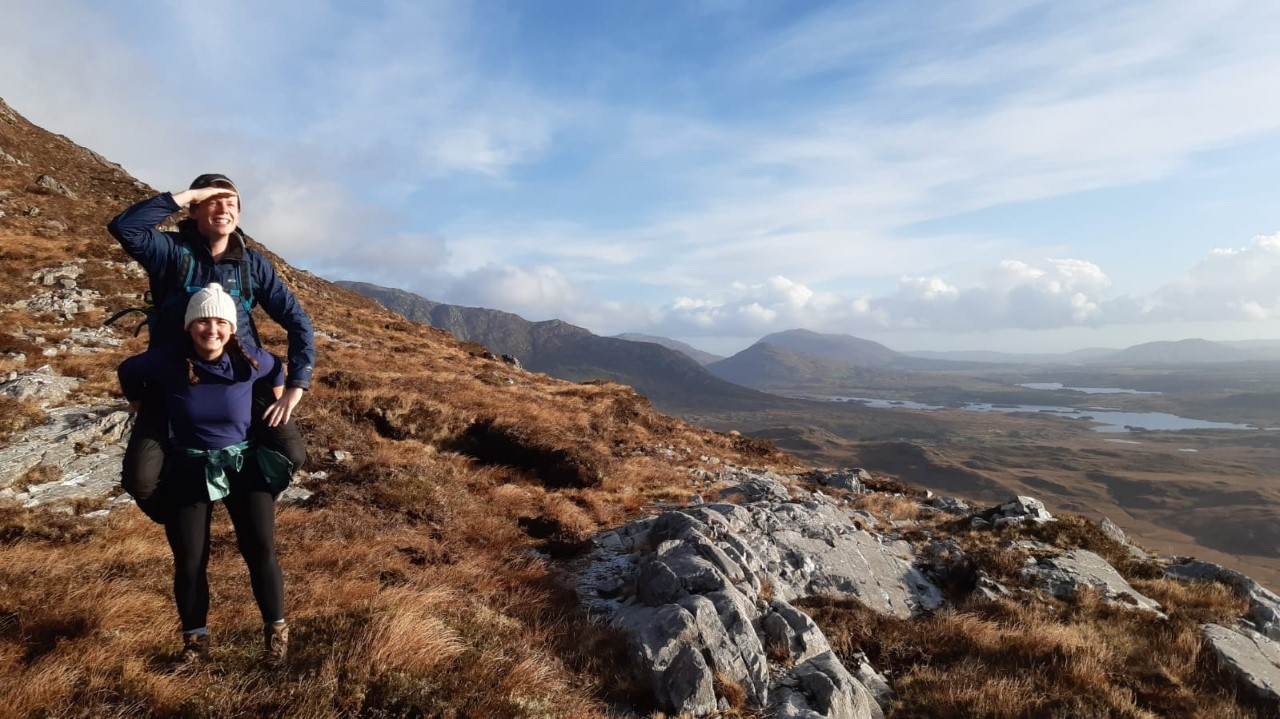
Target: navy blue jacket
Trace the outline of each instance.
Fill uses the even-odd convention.
[[[269,262],[260,254],[245,246],[243,233],[237,227],[223,256],[215,264],[206,239],[196,230],[193,220],[181,220],[178,232],[161,232],[156,226],[181,209],[167,192],[129,207],[109,223],[108,230],[130,256],[139,262],[148,272],[152,292],[157,301],[156,316],[151,320],[149,347],[181,343],[185,336],[184,317],[190,294],[183,287],[182,245],[190,250],[195,269],[191,285],[200,288],[216,281],[228,290],[238,286],[238,265],[243,262],[251,277],[254,302],[286,330],[288,337],[288,387],[309,388],[315,361],[315,344],[311,320]],[[237,335],[245,344],[260,348],[261,344],[250,312],[237,301]]]

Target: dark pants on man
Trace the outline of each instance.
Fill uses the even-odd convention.
[[[206,627],[209,605],[209,590],[207,572],[210,554],[210,526],[214,503],[209,501],[203,473],[203,461],[182,458],[167,481],[171,483],[164,492],[170,505],[165,524],[165,531],[174,559],[174,595],[184,632]],[[253,593],[265,624],[284,619],[284,599],[283,578],[276,553],[274,535],[274,516],[275,502],[252,462],[247,462],[242,471],[229,470],[231,493],[223,500],[236,533],[238,548],[248,568]]]
[[[136,417],[124,457],[121,483],[124,490],[133,497],[142,511],[155,522],[164,524],[169,507],[160,488],[161,480],[165,473],[166,453],[169,448],[169,425],[163,397],[154,393],[144,397]],[[259,445],[283,454],[293,465],[295,471],[303,467],[307,459],[306,446],[293,418],[283,425],[271,427],[260,417],[276,399],[269,379],[264,378],[253,385],[253,420],[248,436]]]

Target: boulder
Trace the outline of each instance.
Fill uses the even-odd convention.
[[[859,468],[844,468],[829,472],[815,472],[807,476],[814,482],[820,485],[844,490],[854,493],[867,493],[866,483],[871,481],[872,477],[866,470]]]
[[[883,719],[884,714],[867,689],[849,673],[832,652],[825,652],[796,666],[780,681],[774,716],[781,719]]]
[[[719,494],[720,501],[738,503],[747,503],[764,501],[785,502],[793,498],[782,477],[772,472],[759,472],[748,470],[739,469],[721,474],[722,481],[728,479],[740,482],[723,490]]]
[[[703,716],[717,708],[714,679],[736,683],[752,706],[767,707],[783,675],[790,677],[782,703],[795,716],[881,716],[870,691],[831,654],[829,642],[811,619],[791,603],[796,599],[818,595],[856,599],[882,613],[905,617],[942,604],[941,591],[912,565],[913,555],[908,544],[886,540],[858,528],[840,510],[825,504],[763,501],[750,504],[707,504],[668,512],[600,534],[590,555],[580,563],[578,589],[585,604],[628,634],[633,659],[649,673],[655,701],[665,711]],[[858,674],[876,682],[876,696],[889,697],[888,687],[869,666],[858,666]]]
[[[1266,717],[1280,715],[1280,644],[1267,637],[1244,626],[1232,629],[1213,624],[1201,625],[1202,635],[1214,654],[1222,671],[1234,677],[1243,689],[1263,704]]]
[[[1096,553],[1081,549],[1073,549],[1061,555],[1044,559],[1022,571],[1024,575],[1042,586],[1053,595],[1060,597],[1070,597],[1081,589],[1088,587],[1099,590],[1104,601],[1113,604],[1153,612],[1163,617],[1159,603],[1139,593],[1108,563]]]
[[[1054,521],[1054,517],[1050,514],[1040,500],[1026,496],[1019,496],[1012,500],[982,513],[981,518],[997,528],[1011,524],[1015,524],[1029,521],[1039,523]]]
[[[61,195],[70,199],[77,199],[77,196],[62,183],[54,178],[46,174],[42,174],[36,180],[36,185],[42,188],[53,194]]]
[[[940,497],[933,498],[928,501],[928,505],[946,513],[958,516],[965,516],[970,514],[974,511],[967,503],[960,499],[952,497]]]

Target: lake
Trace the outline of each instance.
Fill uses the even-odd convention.
[[[1166,413],[1152,412],[1127,412],[1115,409],[1096,407],[1082,408],[1036,405],[1013,405],[969,402],[953,408],[968,411],[1014,413],[1034,413],[1074,420],[1086,420],[1096,424],[1094,430],[1100,432],[1129,432],[1131,427],[1149,430],[1169,431],[1203,429],[1258,430],[1252,425],[1192,419]],[[910,401],[854,397],[830,397],[831,401],[857,402],[868,407],[894,409],[941,410],[945,407]]]
[[[1069,391],[1090,394],[1122,394],[1145,395],[1156,395],[1162,393],[1154,391],[1143,391],[1131,389],[1103,387],[1083,387],[1065,386],[1061,383],[1053,382],[1045,382],[1041,383],[1025,383],[1017,385],[1020,387],[1037,390],[1062,391]]]

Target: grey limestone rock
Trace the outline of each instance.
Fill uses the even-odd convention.
[[[1250,600],[1250,607],[1247,618],[1258,632],[1272,640],[1280,641],[1280,597],[1254,580],[1240,573],[1212,563],[1191,559],[1185,559],[1166,568],[1166,574],[1171,577],[1185,580],[1200,581],[1219,581],[1231,586]]]
[[[1273,640],[1245,626],[1232,629],[1213,624],[1201,625],[1201,633],[1213,651],[1221,668],[1229,674],[1235,677],[1242,687],[1265,705],[1270,711],[1269,716],[1276,716],[1275,712],[1280,711],[1280,645]]]
[[[9,446],[0,449],[0,494],[29,507],[48,504],[60,500],[109,497],[117,494],[123,450],[121,441],[131,424],[131,415],[116,408],[73,406],[50,410],[47,423],[13,437]],[[15,489],[12,485],[37,465],[57,470],[50,481]]]
[[[860,468],[844,468],[829,472],[815,472],[808,476],[815,482],[823,486],[846,490],[855,493],[867,493],[866,483],[872,479],[871,475],[865,470]]]
[[[1147,552],[1132,544],[1123,530],[1108,518],[1104,517],[1099,524],[1100,529],[1109,537],[1123,545],[1132,557],[1136,559],[1145,559],[1149,558]]]
[[[36,178],[36,184],[40,187],[44,188],[54,194],[57,194],[72,199],[77,199],[76,195],[62,183],[51,176],[43,174]]]
[[[78,287],[67,288],[59,285],[50,292],[39,294],[29,298],[12,303],[10,307],[36,313],[53,313],[59,315],[64,319],[69,319],[74,315],[87,312],[98,307],[97,303],[101,298],[101,294],[94,290]]]
[[[1039,523],[1054,521],[1053,517],[1047,510],[1040,500],[1026,496],[1019,496],[1010,501],[981,513],[980,518],[998,528],[1006,525],[1020,523],[1029,521]]]
[[[832,652],[824,652],[794,667],[780,683],[774,715],[778,719],[883,719],[884,714],[867,689],[845,669]]]
[[[761,619],[760,624],[771,652],[784,651],[787,659],[794,664],[802,663],[817,655],[831,650],[829,643],[822,632],[808,615],[782,600],[775,599],[771,604],[770,611]]]
[[[1090,587],[1099,590],[1105,602],[1153,612],[1162,616],[1160,604],[1139,593],[1108,563],[1096,553],[1081,549],[1075,549],[1058,556],[1045,559],[1025,569],[1024,574],[1044,586],[1050,593],[1060,597],[1068,597],[1083,588]]]
[[[791,494],[780,476],[770,472],[755,472],[740,469],[733,472],[734,478],[739,480],[739,484],[727,488],[721,491],[719,497],[724,502],[746,503],[765,501],[785,502],[791,499]]]
[[[57,375],[51,366],[45,364],[33,372],[22,374],[13,379],[0,384],[0,395],[7,396],[16,399],[38,402],[42,407],[60,403],[80,384],[79,379]]]
[[[928,504],[933,507],[949,514],[960,516],[964,516],[970,514],[973,510],[967,503],[960,499],[952,497],[945,497],[939,496],[929,500]]]
[[[614,621],[630,633],[632,650],[637,653],[641,665],[648,668],[655,702],[668,710],[700,716],[714,711],[717,707],[713,686],[713,672],[704,659],[699,644],[701,631],[692,613],[679,605],[670,604],[659,607],[631,606]]]
[[[579,570],[579,592],[588,608],[603,614],[630,637],[633,657],[650,674],[655,699],[663,710],[703,716],[717,707],[712,678],[717,674],[740,685],[752,706],[766,707],[785,668],[770,665],[770,657],[797,664],[783,705],[818,713],[795,716],[878,716],[880,709],[866,689],[831,655],[829,643],[814,622],[790,603],[797,598],[822,595],[856,599],[879,612],[905,617],[942,604],[941,591],[913,566],[910,546],[860,529],[838,509],[826,504],[764,501],[748,504],[706,504],[669,512],[601,534]],[[849,714],[865,704],[874,708],[873,714]],[[878,677],[871,667],[858,667],[859,675]],[[877,697],[890,695],[880,679]]]

